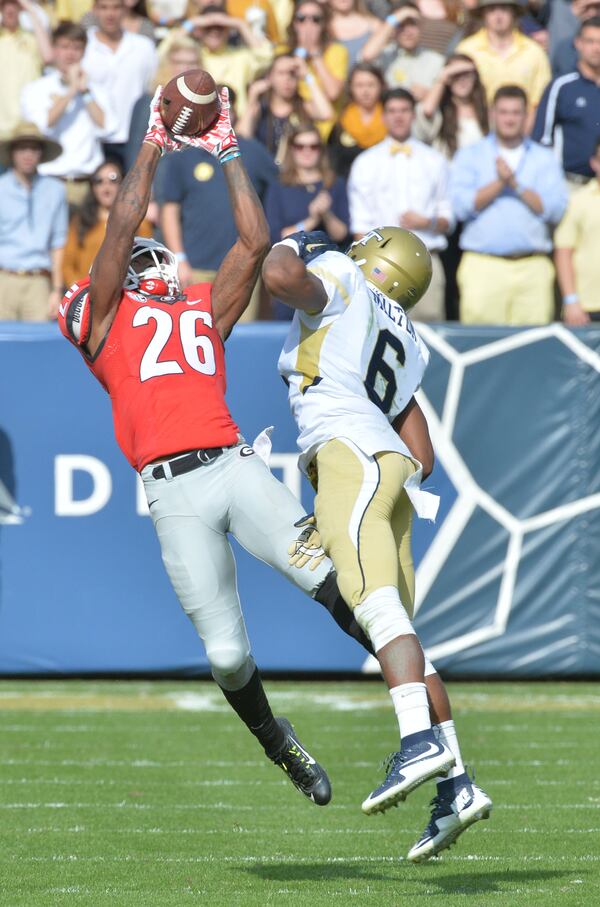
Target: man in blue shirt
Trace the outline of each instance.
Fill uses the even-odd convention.
[[[552,320],[554,308],[554,271],[549,255],[552,248],[550,226],[559,222],[566,207],[567,193],[561,169],[552,152],[526,138],[527,103],[524,91],[519,86],[504,86],[497,90],[493,104],[495,131],[482,140],[458,151],[451,169],[450,194],[456,219],[465,223],[460,242],[463,253],[457,276],[460,295],[460,318],[463,323],[524,325],[546,323]]]
[[[226,253],[236,240],[237,235],[230,207],[226,183],[220,167],[215,167],[213,156],[198,148],[187,148],[183,152],[165,157],[155,185],[156,200],[161,204],[161,226],[165,243],[175,254],[179,263],[179,277],[183,287],[195,283],[212,281]],[[264,202],[268,184],[277,177],[278,171],[269,153],[259,141],[237,137],[248,174],[260,201]],[[258,290],[253,295],[247,310],[241,320],[251,320],[256,317],[259,300]],[[230,98],[234,103],[235,95],[230,87]]]
[[[554,146],[559,153],[568,181],[574,184],[584,184],[594,177],[590,165],[596,143],[600,137],[600,17],[595,17],[583,22],[574,43],[580,58],[575,70],[555,79],[547,86],[538,108],[532,138],[548,147]]]
[[[579,31],[580,25],[591,18],[600,16],[600,0],[572,0],[570,22],[565,35],[551,47],[550,52],[552,71],[556,77],[575,71],[578,61],[578,52],[575,39]],[[552,12],[557,0],[553,0],[551,8]]]
[[[55,159],[62,153],[62,146],[45,137],[34,124],[20,123],[10,138],[0,142],[0,164],[9,168],[0,178],[0,320],[42,321],[57,317],[59,303],[62,297],[62,256],[68,228],[68,210],[64,186],[61,182],[51,177],[38,175],[38,165]]]

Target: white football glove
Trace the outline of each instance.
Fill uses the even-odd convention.
[[[312,572],[318,567],[326,555],[321,543],[320,534],[316,525],[316,520],[314,514],[308,514],[293,525],[302,529],[297,539],[288,547],[289,564],[300,569],[309,563],[309,568]]]
[[[167,130],[162,120],[160,112],[160,103],[163,91],[163,87],[159,85],[156,90],[150,105],[150,115],[146,134],[143,141],[156,145],[160,149],[161,156],[170,151],[177,151],[181,150],[181,146],[177,144]]]
[[[230,106],[228,89],[224,87],[220,92],[221,111],[214,125],[205,133],[195,136],[187,136],[183,135],[175,137],[175,142],[185,147],[201,148],[219,159],[221,163],[239,156],[240,152],[237,138],[230,120]]]

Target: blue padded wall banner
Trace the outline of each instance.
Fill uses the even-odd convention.
[[[413,547],[417,573],[416,628],[433,663],[449,677],[600,675],[600,328],[572,332],[557,324],[535,329],[465,328],[458,325],[417,326],[432,355],[419,398],[433,436],[437,466],[425,486],[442,496],[436,524],[414,521]],[[13,325],[0,323],[0,674],[166,673],[183,675],[208,674],[205,652],[170,588],[138,478],[115,445],[108,397],[54,325]],[[357,644],[342,634],[324,610],[236,546],[239,589],[256,660],[265,672],[369,672],[377,668]],[[294,426],[276,364],[287,327],[279,323],[238,326],[227,344],[229,406],[249,442],[266,426],[274,425],[272,469],[312,509],[312,491],[297,469]]]

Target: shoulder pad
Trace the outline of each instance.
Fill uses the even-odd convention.
[[[64,335],[78,346],[85,345],[89,338],[91,330],[91,307],[89,299],[89,277],[84,280],[75,284],[67,291],[59,308],[59,324]]]

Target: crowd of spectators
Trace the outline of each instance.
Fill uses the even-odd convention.
[[[378,225],[398,224],[419,234],[432,254],[433,277],[430,289],[414,310],[414,318],[429,321],[456,319],[472,324],[544,324],[559,316],[572,326],[600,319],[600,258],[594,248],[600,225],[600,0],[135,0],[0,0],[0,320],[43,320],[55,317],[62,291],[86,273],[102,241],[107,217],[118,187],[140,148],[154,87],[189,69],[202,66],[231,91],[244,161],[265,208],[273,243],[295,230],[324,229],[341,248]],[[201,149],[188,149],[162,159],[147,216],[139,232],[161,238],[176,254],[183,285],[212,278],[236,235],[222,172]],[[289,309],[267,297],[259,282],[245,318],[289,318]]]

